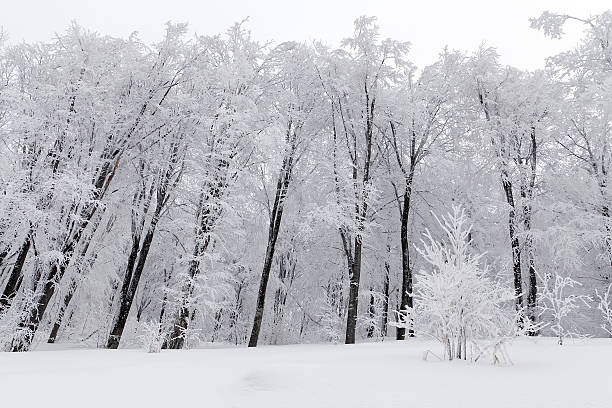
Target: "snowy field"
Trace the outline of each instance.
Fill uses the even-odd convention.
[[[46,349],[25,353],[0,353],[0,391],[2,407],[207,407],[391,407],[516,408],[527,407],[612,408],[612,339],[570,340],[561,348],[550,338],[522,339],[509,346],[513,366],[494,366],[489,363],[422,361],[423,350],[430,348],[437,353],[439,348],[435,343],[417,340],[401,343],[393,341],[348,346],[332,345],[271,346],[254,349],[206,349],[170,351],[152,355],[140,350],[113,350],[59,349]]]

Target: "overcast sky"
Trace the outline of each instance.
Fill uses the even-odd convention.
[[[481,42],[497,47],[504,63],[527,69],[543,67],[545,58],[575,44],[579,34],[577,23],[568,30],[568,38],[556,41],[544,38],[541,33],[529,28],[528,18],[539,16],[542,11],[548,10],[584,17],[602,12],[612,7],[611,0],[417,0],[206,0],[3,0],[0,22],[12,42],[48,40],[57,32],[62,32],[72,20],[98,33],[124,37],[136,30],[147,43],[161,39],[165,21],[188,22],[192,31],[201,34],[214,34],[223,32],[234,22],[249,16],[248,26],[256,39],[280,41],[290,40],[307,41],[319,39],[332,46],[338,45],[340,40],[352,33],[352,22],[359,15],[374,15],[378,17],[382,35],[412,43],[411,59],[421,67],[433,61],[444,45],[463,51],[474,50]]]

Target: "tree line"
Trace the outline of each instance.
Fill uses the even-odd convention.
[[[537,325],[547,319],[540,306],[550,275],[570,275],[582,283],[584,293],[604,293],[609,284],[612,261],[609,176],[612,130],[612,13],[583,18],[545,12],[530,24],[548,37],[559,38],[565,24],[579,24],[585,30],[578,46],[547,60],[546,69],[530,72],[502,65],[495,49],[483,46],[469,54],[443,48],[434,64],[419,68],[410,61],[410,44],[380,37],[375,17],[357,18],[354,33],[335,49],[321,43],[260,44],[252,38],[243,21],[222,35],[188,37],[186,24],[168,24],[163,41],[149,46],[135,36],[124,39],[99,35],[74,24],[52,41],[9,45],[3,35],[0,45],[0,339],[3,350],[28,351],[35,341],[81,341],[112,349],[135,343],[145,331],[165,348],[178,349],[209,341],[256,345],[324,341],[354,343],[361,338],[381,339],[389,335],[389,323],[395,322],[395,339],[415,335],[415,328],[402,323],[416,306],[413,287],[428,259],[419,248],[423,239],[446,235],[434,215],[460,205],[471,228],[459,253],[480,253],[490,267],[487,273],[502,280],[513,292],[508,307],[521,313],[519,326],[532,327],[527,333],[538,335]],[[600,334],[601,316],[586,311],[573,323],[589,333]]]

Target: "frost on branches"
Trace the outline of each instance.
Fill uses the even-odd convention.
[[[431,267],[418,273],[415,288],[415,306],[410,314],[413,319],[416,331],[425,332],[439,340],[444,347],[444,358],[449,360],[460,359],[476,361],[487,351],[492,351],[494,362],[509,361],[503,347],[505,340],[515,336],[515,317],[512,306],[514,296],[508,285],[504,285],[489,277],[488,269],[480,265],[483,254],[472,254],[470,248],[470,235],[471,227],[463,209],[454,206],[452,212],[441,218],[435,217],[445,236],[443,241],[437,241],[427,229],[421,247],[416,249]]]
[[[599,294],[599,292],[595,292],[598,299],[598,309],[601,313],[603,322],[601,327],[608,335],[612,336],[612,299],[610,296],[612,288],[612,284],[610,284],[607,289],[603,294]]]
[[[542,284],[540,288],[540,304],[541,314],[549,314],[551,318],[549,323],[550,327],[558,339],[558,344],[563,345],[564,338],[579,335],[567,328],[567,317],[579,307],[581,303],[590,308],[588,301],[592,300],[588,295],[570,294],[567,292],[581,285],[580,283],[568,276],[562,276],[556,272],[553,274],[548,273],[541,277]]]

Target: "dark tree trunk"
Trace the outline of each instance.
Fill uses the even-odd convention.
[[[165,315],[167,305],[168,297],[168,284],[172,278],[173,270],[173,265],[168,274],[164,269],[164,289],[165,287],[163,298],[161,304],[159,319],[159,334],[162,335],[163,326],[163,322]]]
[[[57,336],[65,315],[65,313],[69,306],[79,285],[78,275],[71,283],[67,294],[65,295],[58,314],[47,342],[49,343],[53,343],[57,340]],[[102,219],[102,214],[98,214],[96,220],[93,224],[93,227],[80,253],[80,261],[88,262],[88,266],[90,269],[98,255],[94,255],[87,260],[85,260],[91,243],[94,235]],[[78,270],[79,274],[84,272],[82,270]]]
[[[523,200],[523,219],[526,236],[525,241],[525,249],[528,260],[529,284],[529,289],[527,301],[528,311],[528,317],[533,325],[536,325],[537,315],[537,277],[535,269],[535,251],[533,239],[531,232],[531,226],[533,202],[534,197],[537,162],[537,150],[536,129],[534,124],[531,128],[530,138],[531,146],[531,153],[529,157],[530,169],[529,179],[526,188],[522,189],[521,193]],[[533,336],[538,334],[538,330],[529,330],[528,335]]]
[[[345,344],[355,344],[358,313],[359,290],[362,262],[363,237],[362,235],[365,228],[364,224],[368,213],[368,200],[367,187],[370,181],[370,167],[372,163],[373,126],[375,103],[374,99],[370,101],[366,85],[366,106],[365,151],[363,162],[363,176],[358,184],[361,191],[360,197],[356,196],[357,200],[355,212],[355,219],[357,226],[357,231],[354,240],[354,247],[352,263],[352,268],[350,271],[350,284]],[[353,179],[353,181],[358,182],[357,171],[357,150],[355,145]]]
[[[13,344],[11,351],[16,352],[28,351],[34,334],[35,333],[55,291],[55,280],[58,276],[62,276],[65,272],[68,263],[65,261],[58,264],[56,263],[52,266],[47,279],[43,287],[43,294],[38,300],[37,305],[29,312],[28,316],[25,320],[21,321],[19,325],[21,329],[27,329],[30,333],[30,337],[25,338],[24,340]]]
[[[1,275],[1,271],[3,270],[3,266],[2,266],[9,253],[9,248],[7,247],[6,249],[0,252],[0,277]]]
[[[210,232],[206,222],[204,225],[209,232],[206,234],[203,233],[196,238],[196,243],[194,247],[193,256],[189,269],[189,279],[185,284],[182,291],[182,300],[170,335],[163,344],[162,348],[177,349],[183,349],[185,338],[185,333],[191,320],[190,304],[190,300],[195,289],[194,281],[199,272],[200,257],[205,253],[210,241],[210,236],[206,235]],[[203,242],[199,241],[203,238]]]
[[[64,297],[63,301],[60,307],[60,310],[57,317],[47,342],[51,344],[56,342],[57,337],[58,333],[61,326],[64,315],[67,310],[76,290],[76,282],[74,282],[72,286]]]
[[[359,234],[355,239],[354,247],[355,249],[354,253],[355,255],[349,279],[350,284],[346,331],[345,344],[355,344],[355,336],[357,324],[358,312],[358,307],[361,266],[362,252],[362,244],[361,237]]]
[[[376,326],[374,322],[375,316],[375,301],[373,293],[370,294],[368,309],[368,314],[370,321],[369,328],[368,326],[367,333],[367,337],[370,338],[374,337],[375,327]],[[373,290],[372,288],[371,291]]]
[[[347,147],[352,167],[352,178],[355,202],[352,216],[356,225],[356,229],[353,233],[345,226],[340,226],[339,230],[343,245],[344,253],[346,257],[349,276],[349,294],[345,341],[345,344],[354,344],[355,342],[358,315],[359,289],[362,263],[363,235],[368,214],[368,192],[370,180],[370,173],[373,159],[372,154],[376,97],[370,94],[370,89],[366,81],[364,85],[365,107],[365,122],[364,133],[365,143],[359,148],[358,137],[353,127],[347,125],[345,115],[343,110],[341,98],[338,98],[337,107],[336,102],[332,101],[333,149],[333,168],[336,193],[340,194],[340,182],[337,164],[337,134],[335,113],[337,108],[341,118],[347,143]],[[350,112],[346,116],[351,117]],[[338,204],[340,199],[338,195]]]
[[[134,197],[134,205],[143,203],[141,216],[133,211],[132,218],[132,228],[133,244],[128,260],[127,268],[120,294],[118,312],[114,320],[106,346],[109,349],[117,349],[119,345],[140,281],[161,214],[169,198],[169,188],[179,180],[180,172],[176,173],[182,164],[179,155],[179,144],[174,142],[170,144],[169,159],[164,170],[158,171],[158,179],[147,186],[144,181],[140,190]],[[144,227],[154,193],[156,197],[156,204],[147,230],[143,238]],[[140,168],[142,174],[147,164],[142,161]],[[137,309],[137,321],[140,321],[140,314],[143,309]],[[142,180],[146,179],[141,173]]]
[[[383,338],[387,336],[388,316],[389,310],[389,306],[390,274],[390,266],[387,260],[385,263],[385,275],[383,287],[383,310],[381,328],[381,333]]]
[[[16,259],[0,299],[0,312],[9,306],[10,303],[17,293],[20,287],[23,277],[22,270],[26,260],[31,244],[31,237],[32,231],[30,231],[20,248]]]
[[[275,246],[278,235],[282,213],[282,207],[279,212],[273,218],[270,225],[270,232],[263,269],[258,292],[256,309],[254,319],[252,330],[248,346],[251,347],[256,347],[258,342],[263,317],[268,280],[274,255]]]
[[[223,173],[216,178],[216,182],[209,184],[201,194],[196,212],[198,223],[193,253],[188,272],[189,278],[187,282],[183,285],[181,302],[170,334],[161,347],[165,349],[182,349],[185,341],[185,333],[191,320],[190,304],[195,288],[195,279],[199,273],[200,259],[205,253],[211,241],[211,234],[222,214],[223,208],[219,202],[227,186],[227,175],[226,173],[229,162],[222,160],[217,171]]]
[[[517,220],[516,206],[514,200],[512,183],[508,169],[508,154],[504,134],[500,132],[500,138],[497,155],[501,162],[500,166],[501,180],[507,203],[509,205],[508,224],[510,242],[511,246],[513,269],[513,276],[514,290],[516,298],[516,309],[522,311],[524,307],[522,282],[521,263],[521,249],[516,229],[518,225]],[[492,123],[494,119],[498,121],[499,112],[490,106],[487,98],[483,92],[479,89],[479,100],[484,112],[487,122]],[[532,130],[532,142],[535,142],[535,135],[533,127]],[[531,163],[535,167],[535,160]],[[532,154],[535,154],[535,145]],[[535,177],[535,171],[532,176]]]
[[[280,229],[284,207],[284,203],[291,178],[295,148],[295,136],[288,155],[284,158],[280,173],[278,178],[275,199],[270,218],[268,240],[263,269],[258,292],[256,308],[252,330],[248,346],[253,347],[257,346],[263,318],[268,280],[273,260],[276,243]],[[288,132],[288,139],[291,131],[291,123]]]
[[[536,308],[537,304],[537,277],[535,269],[534,248],[533,238],[531,235],[531,204],[527,203],[523,207],[523,223],[525,231],[524,254],[527,258],[529,278],[529,289],[527,299],[527,317],[533,325],[535,324],[537,319],[537,312]],[[536,336],[539,332],[536,330],[528,330],[528,336]],[[531,194],[522,193],[522,198],[525,200],[531,200]]]
[[[530,257],[529,264],[529,286],[528,305],[530,313],[529,317],[532,323],[535,324],[537,319],[537,313],[536,309],[537,303],[537,277],[534,265],[534,261],[532,257]],[[534,336],[538,335],[538,330],[533,330],[533,329],[528,332],[529,336]]]
[[[131,304],[131,300],[128,300],[131,285],[133,279],[134,267],[137,261],[140,246],[141,234],[137,231],[133,231],[131,251],[130,252],[126,269],[119,295],[119,310],[117,315],[114,320],[107,343],[106,348],[115,349],[118,347],[120,339],[129,310],[127,303]]]
[[[112,328],[110,334],[107,344],[107,349],[117,349],[119,345],[121,338],[138,286],[146,261],[155,232],[158,214],[156,210],[156,213],[147,232],[142,241],[142,248],[138,252],[138,261],[132,274],[129,272],[130,278],[124,293],[125,281],[121,292],[119,312]],[[129,260],[132,261],[132,253]],[[127,281],[128,274],[125,276]]]
[[[413,172],[411,171],[406,181],[400,223],[401,221],[401,240],[402,262],[402,284],[400,306],[400,313],[405,314],[407,308],[413,308],[413,300],[412,296],[413,288],[412,272],[410,268],[408,231],[408,224],[410,208],[410,201],[411,197]],[[404,340],[406,335],[406,327],[398,327],[396,334],[397,340]],[[414,334],[411,328],[408,333],[412,337]]]
[[[410,245],[408,235],[408,224],[411,206],[411,197],[416,166],[421,159],[424,153],[422,152],[424,140],[417,144],[417,134],[414,127],[410,133],[409,156],[409,162],[405,163],[399,147],[395,123],[390,120],[390,126],[392,137],[393,146],[395,153],[397,163],[404,176],[404,189],[403,198],[400,199],[398,190],[393,182],[392,184],[395,192],[400,214],[400,234],[401,250],[402,284],[398,318],[403,320],[407,324],[407,309],[413,308],[413,282],[412,271],[410,267]],[[406,327],[397,327],[396,332],[396,340],[404,340],[406,336]],[[409,329],[409,336],[414,336],[413,329]]]
[[[193,282],[199,272],[199,257],[204,253],[205,249],[201,249],[202,246],[208,247],[209,238],[207,237],[205,242],[201,244],[197,242],[194,248],[194,259],[190,262],[189,273],[189,278],[182,291],[182,300],[169,337],[164,342],[161,348],[176,349],[182,349],[184,345],[185,333],[191,320],[190,317],[190,299],[195,288]]]
[[[513,268],[514,288],[516,299],[516,306],[517,310],[522,310],[524,305],[523,300],[522,277],[521,272],[521,250],[519,240],[516,231],[516,212],[512,189],[512,184],[506,171],[502,169],[502,184],[507,202],[509,206],[508,222],[509,234],[511,245]]]

